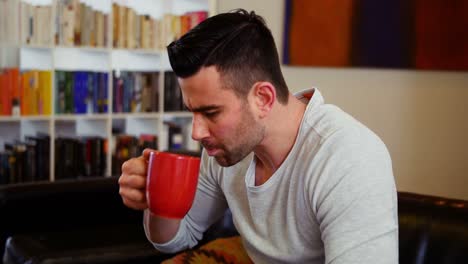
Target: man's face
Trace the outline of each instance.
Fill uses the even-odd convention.
[[[210,156],[214,156],[218,163],[222,166],[230,166],[235,164],[252,152],[255,146],[260,143],[264,135],[264,127],[256,121],[247,99],[241,99],[237,97],[233,90],[224,88],[220,75],[214,66],[204,67],[193,76],[186,78],[179,78],[179,82],[182,92],[185,105],[193,112],[193,125],[192,138],[200,142]]]

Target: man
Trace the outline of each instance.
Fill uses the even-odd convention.
[[[211,17],[167,47],[172,68],[178,77],[185,105],[193,114],[193,139],[200,141],[204,148],[197,193],[192,207],[183,220],[168,219],[145,212],[144,226],[149,239],[160,251],[173,252],[195,246],[205,230],[221,216],[227,207],[231,209],[234,222],[249,256],[254,262],[263,263],[398,263],[398,227],[396,193],[390,156],[383,142],[367,128],[335,106],[325,104],[318,89],[310,89],[294,96],[289,92],[282,75],[276,47],[271,33],[260,16],[240,10]],[[145,150],[142,157],[131,159],[123,165],[120,181],[120,192],[126,206],[137,209],[147,209],[144,191],[147,159],[149,150]]]

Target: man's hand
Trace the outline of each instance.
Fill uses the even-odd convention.
[[[148,165],[149,153],[156,150],[149,149],[145,149],[140,157],[130,159],[123,163],[122,168],[122,173],[119,179],[119,183],[120,187],[119,192],[125,205],[133,209],[139,210],[143,210],[148,208],[148,204],[146,198],[146,181]]]

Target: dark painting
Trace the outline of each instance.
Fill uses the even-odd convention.
[[[285,0],[285,28],[283,58],[283,62],[288,65],[328,67],[359,67],[404,68],[435,70],[447,70],[464,71],[468,70],[468,1],[463,0],[311,0]]]

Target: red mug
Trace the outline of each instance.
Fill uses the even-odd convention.
[[[155,215],[170,218],[180,219],[184,217],[191,207],[194,199],[198,181],[200,162],[200,158],[187,155],[165,152],[160,152],[154,151],[150,153],[148,166],[147,177],[146,193],[149,210]]]

